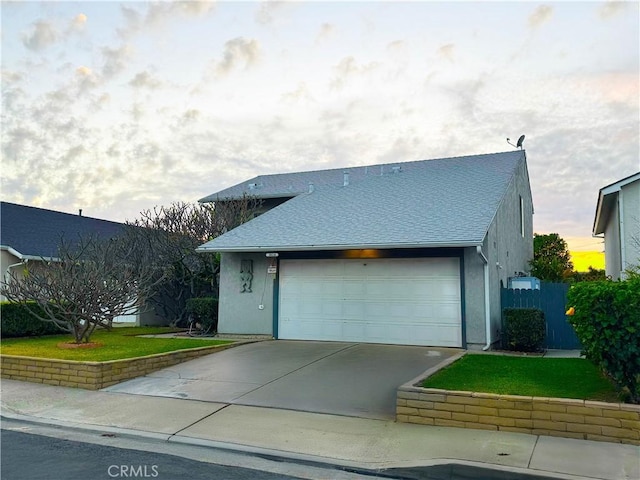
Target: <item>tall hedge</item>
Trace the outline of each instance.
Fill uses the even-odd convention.
[[[195,298],[191,298],[186,301],[186,311],[188,315],[193,317],[196,321],[202,325],[203,330],[214,332],[217,332],[218,310],[218,300],[213,297],[199,297]]]
[[[640,278],[633,278],[626,281],[604,281],[579,283],[570,288],[568,296],[569,317],[569,321],[573,326],[583,346],[583,352],[587,358],[603,369],[618,385],[622,389],[628,389],[631,402],[640,404]]]
[[[68,333],[58,328],[53,322],[46,322],[38,319],[29,312],[24,305],[8,302],[0,302],[0,335],[4,338],[15,337],[38,336]],[[35,304],[29,307],[35,309],[39,309]],[[44,311],[41,315],[45,316]]]
[[[526,352],[533,352],[542,350],[544,343],[546,332],[546,326],[544,314],[542,310],[535,308],[505,308],[503,312],[504,324],[504,345],[505,349]]]

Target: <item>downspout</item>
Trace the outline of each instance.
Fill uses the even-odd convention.
[[[29,261],[28,260],[22,259],[21,261],[10,265],[7,267],[4,276],[4,283],[9,284],[9,281],[11,277],[11,269],[14,267],[25,264]]]
[[[484,287],[485,319],[485,325],[486,345],[481,349],[486,352],[491,346],[492,343],[491,338],[491,327],[490,304],[489,279],[489,275],[488,260],[482,251],[482,246],[476,246],[476,250],[483,263],[484,279]]]
[[[624,208],[622,194],[622,190],[621,188],[617,195],[618,211],[619,232],[620,252],[620,271],[618,275],[620,280],[624,280],[626,269],[627,268],[626,263],[626,246],[625,229]]]
[[[20,265],[25,265],[28,261],[28,259],[27,259],[22,258],[19,262],[9,265],[4,273],[4,283],[8,286],[10,282],[11,276],[11,269]],[[3,295],[2,298],[6,299]]]

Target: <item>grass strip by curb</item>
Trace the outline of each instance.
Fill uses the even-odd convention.
[[[91,338],[91,342],[96,342],[103,345],[97,348],[88,348],[66,349],[58,347],[59,343],[72,341],[68,334],[43,337],[3,339],[0,348],[0,354],[7,355],[81,361],[94,361],[98,362],[134,358],[194,348],[234,343],[232,341],[224,340],[185,338],[148,338],[137,336],[142,335],[169,333],[175,332],[175,329],[159,327],[124,327],[113,329],[109,331],[104,330],[96,331]]]
[[[587,360],[578,358],[559,358],[521,357],[497,355],[468,354],[449,366],[437,372],[423,381],[420,386],[427,388],[435,388],[449,390],[470,391],[508,395],[513,395],[596,400],[610,402],[617,402],[621,401],[613,383],[599,371],[597,367]]]

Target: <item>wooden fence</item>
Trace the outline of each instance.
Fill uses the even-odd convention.
[[[501,308],[540,308],[544,313],[547,327],[545,348],[550,349],[580,349],[581,345],[572,326],[567,320],[565,313],[567,307],[566,302],[569,285],[564,283],[551,283],[541,282],[541,288],[528,290],[524,289],[514,289],[502,288],[501,293]]]

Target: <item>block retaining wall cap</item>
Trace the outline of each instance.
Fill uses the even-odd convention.
[[[170,366],[195,358],[230,348],[246,342],[238,342],[229,344],[205,346],[192,349],[151,355],[142,357],[101,362],[92,362],[16,356],[12,355],[0,355],[0,372],[2,378],[24,381],[96,390]]]
[[[415,424],[449,426],[463,428],[496,430],[573,438],[640,445],[640,405],[575,399],[509,395],[479,392],[459,391],[419,387],[423,380],[463,356],[467,352],[461,352],[399,387],[397,393],[396,421]]]

